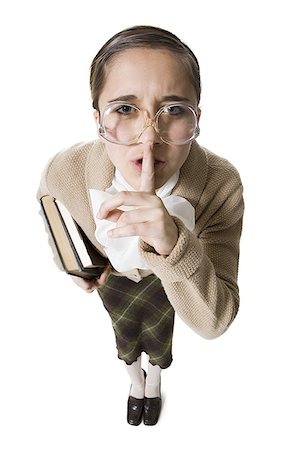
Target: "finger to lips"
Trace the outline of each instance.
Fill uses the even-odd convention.
[[[123,205],[130,206],[143,206],[146,200],[141,192],[145,192],[155,194],[155,181],[154,158],[151,146],[146,146],[144,150],[142,165],[140,184],[140,188],[138,192],[120,192],[112,197],[112,198],[103,202],[100,209],[97,214],[97,218],[102,219],[106,219],[117,223],[122,216],[124,211],[117,209]]]
[[[155,178],[154,161],[154,157],[153,152],[151,146],[146,146],[144,149],[143,155],[141,175],[140,188],[139,190],[144,192],[148,192],[154,194],[155,194]]]

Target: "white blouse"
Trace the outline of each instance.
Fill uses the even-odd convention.
[[[95,236],[97,240],[103,247],[114,269],[119,272],[125,272],[134,269],[149,269],[146,263],[139,253],[138,245],[140,237],[136,236],[116,238],[109,238],[106,233],[112,229],[116,228],[116,223],[105,219],[99,219],[96,217],[102,203],[109,198],[121,191],[136,191],[127,182],[117,168],[111,186],[104,191],[100,191],[95,189],[89,189],[94,218],[96,226]],[[191,204],[185,199],[179,196],[169,195],[179,179],[179,171],[177,171],[162,187],[156,190],[156,195],[160,197],[165,207],[171,216],[178,217],[191,232],[194,228],[195,224],[195,210]],[[122,206],[119,208],[123,211],[131,210],[138,207],[134,206]]]

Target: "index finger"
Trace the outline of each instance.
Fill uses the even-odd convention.
[[[154,160],[154,156],[152,150],[150,146],[146,146],[144,150],[143,158],[142,163],[141,178],[140,183],[140,187],[139,191],[152,193],[155,194],[155,177]]]

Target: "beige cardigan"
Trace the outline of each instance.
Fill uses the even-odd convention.
[[[205,338],[210,339],[217,337],[227,330],[237,313],[239,305],[239,290],[237,284],[239,249],[244,207],[242,184],[237,170],[226,160],[193,142],[189,155],[181,169],[179,179],[171,194],[185,197],[195,207],[196,217],[196,227],[191,233],[178,218],[173,218],[179,230],[178,241],[168,258],[158,255],[152,247],[140,240],[140,251],[150,268],[150,271],[134,270],[118,275],[127,277],[138,282],[153,271],[160,279],[170,302],[181,319],[198,334]],[[37,195],[38,199],[48,194],[62,201],[96,248],[105,254],[95,237],[95,225],[90,200],[89,189],[105,190],[111,185],[115,169],[108,157],[104,147],[99,139],[91,142],[81,143],[59,153],[50,160],[44,170]],[[55,257],[56,264],[61,268],[57,258]]]

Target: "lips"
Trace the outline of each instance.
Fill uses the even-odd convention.
[[[131,160],[133,162],[140,162],[138,163],[142,164],[143,158],[142,156]],[[155,159],[154,162],[155,164],[160,163],[165,163],[165,161],[159,159]]]
[[[142,166],[143,158],[141,157],[142,158],[137,158],[131,161],[135,167],[139,172],[142,170]],[[165,165],[165,161],[159,160],[160,159],[155,159],[154,162],[155,169],[157,170],[164,166]]]

